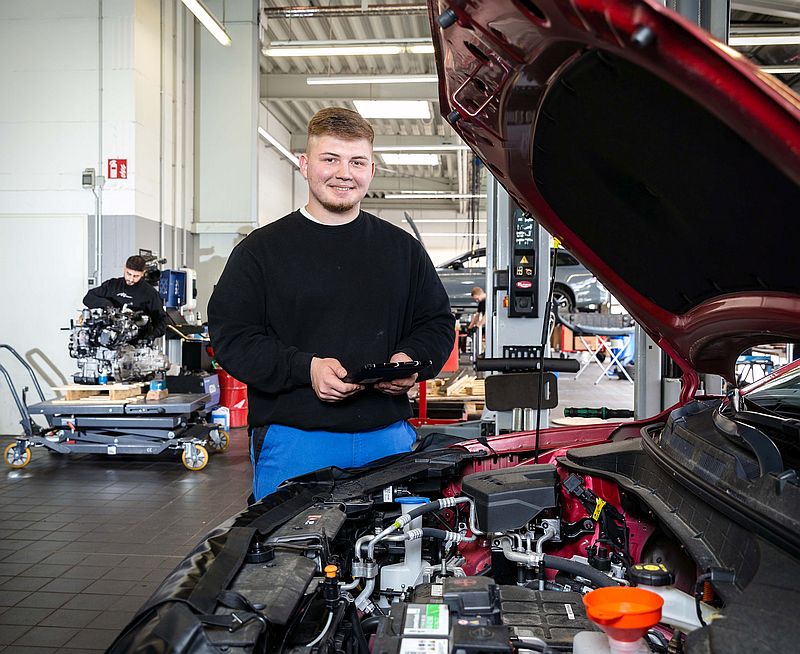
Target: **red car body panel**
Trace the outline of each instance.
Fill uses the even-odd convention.
[[[743,57],[675,13],[650,0],[505,0],[456,2],[429,0],[439,74],[442,112],[515,200],[530,212],[600,279],[658,344],[685,372],[683,399],[692,397],[697,387],[697,372],[720,374],[733,381],[735,359],[744,349],[760,342],[800,339],[800,295],[766,289],[717,295],[682,313],[672,312],[640,293],[602,258],[546,200],[536,180],[537,155],[533,135],[543,115],[540,110],[545,99],[562,80],[561,74],[585,52],[594,50],[621,58],[647,71],[703,107],[764,157],[781,174],[800,187],[800,99],[781,83],[749,63]],[[509,131],[508,113],[524,112],[533,128]],[[434,18],[447,10],[454,12],[458,21],[444,30]],[[517,84],[525,84],[525,108],[510,105]],[[734,266],[735,253],[724,253]],[[698,156],[713,157],[714,152],[699,152]],[[669,275],[669,271],[658,270],[652,274]],[[742,242],[743,254],[749,245]]]

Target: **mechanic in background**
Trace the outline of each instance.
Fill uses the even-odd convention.
[[[128,258],[125,264],[122,277],[108,279],[99,286],[89,290],[83,299],[84,305],[90,309],[110,307],[119,308],[127,307],[135,311],[142,311],[150,318],[147,324],[140,328],[138,339],[150,339],[163,336],[166,330],[166,315],[161,298],[157,290],[143,279],[146,265],[145,259],[137,254]]]
[[[477,302],[477,311],[473,315],[467,328],[467,332],[471,333],[476,329],[485,325],[486,321],[486,293],[482,288],[477,286],[472,288],[471,292],[471,296],[474,301]]]
[[[300,170],[308,184],[309,204],[251,233],[233,250],[208,306],[210,336],[217,360],[228,373],[248,386],[251,460],[254,468],[253,496],[257,500],[274,491],[283,480],[322,468],[362,466],[381,457],[410,450],[417,436],[406,420],[412,415],[407,393],[417,380],[417,375],[367,386],[344,382],[347,372],[368,363],[431,360],[434,364],[420,375],[426,379],[438,373],[453,347],[454,323],[446,293],[424,248],[410,234],[360,209],[375,171],[372,127],[355,111],[333,107],[320,110],[309,122],[307,150],[300,157]]]

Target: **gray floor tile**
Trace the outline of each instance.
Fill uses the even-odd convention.
[[[34,577],[55,578],[61,576],[73,566],[69,564],[40,563],[29,567],[22,574],[22,576],[29,577]]]
[[[27,625],[0,625],[0,645],[9,645],[22,636],[32,628]]]
[[[0,615],[0,624],[15,625],[36,625],[52,613],[53,609],[47,608],[39,608],[21,607],[17,606],[8,609]]]
[[[72,593],[72,594],[81,592],[85,587],[91,583],[91,580],[68,578],[61,578],[53,580],[39,590],[46,592],[63,593]]]
[[[105,650],[113,641],[117,637],[117,632],[113,630],[97,629],[82,629],[64,645],[69,648],[74,648],[85,651]]]
[[[45,626],[67,627],[82,628],[86,626],[101,614],[101,610],[85,610],[60,608],[54,611],[38,623]],[[0,614],[0,621],[2,616]]]
[[[16,605],[25,598],[29,596],[31,592],[25,591],[16,591],[8,590],[0,593],[0,606],[10,607]]]
[[[28,591],[32,592],[38,590],[52,579],[47,578],[41,578],[22,576],[17,577],[14,577],[0,585],[0,593],[9,590],[24,591]]]
[[[71,598],[72,594],[62,593],[38,592],[33,592],[23,599],[16,603],[16,606],[22,607],[43,608],[55,609],[61,606]]]
[[[119,598],[114,595],[106,595],[78,594],[65,603],[62,608],[88,610],[105,610],[109,608],[115,608],[114,605]]]
[[[64,645],[78,633],[78,630],[73,628],[37,626],[32,628],[15,641],[14,645],[19,645],[31,647],[36,646],[57,648]]]

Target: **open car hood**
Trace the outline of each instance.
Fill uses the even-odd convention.
[[[732,381],[737,354],[757,343],[790,341],[800,339],[800,275],[793,250],[800,240],[800,97],[702,30],[652,0],[429,0],[443,114],[516,201],[531,213],[601,280],[663,349],[688,373],[717,373]],[[446,26],[448,9],[458,20]]]

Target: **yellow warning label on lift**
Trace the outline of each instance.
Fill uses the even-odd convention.
[[[520,260],[519,263],[525,265],[523,264],[528,264],[529,262],[526,256],[523,255]]]
[[[599,519],[601,512],[606,503],[603,499],[597,498],[596,502],[596,506],[592,516],[592,520],[596,521]]]

